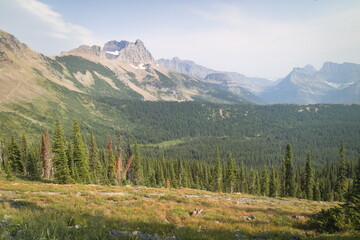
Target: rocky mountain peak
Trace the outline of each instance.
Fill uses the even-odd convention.
[[[27,49],[27,46],[19,41],[19,40],[12,35],[4,31],[0,30],[0,50],[6,50],[3,48],[5,48],[11,51],[16,52],[22,51],[23,49]]]
[[[107,42],[104,46],[102,51],[104,52],[107,59],[118,59],[123,61],[127,61],[131,63],[142,63],[153,62],[154,60],[151,54],[146,48],[144,44],[141,40],[137,39],[134,43],[122,40],[123,41],[118,41],[114,40]]]
[[[139,39],[138,38],[135,42],[135,45],[143,45],[144,47],[144,43]]]
[[[90,46],[86,45],[82,45],[77,48],[70,51],[72,53],[86,54],[91,55],[97,56],[99,57],[101,53],[101,47],[96,45]]]

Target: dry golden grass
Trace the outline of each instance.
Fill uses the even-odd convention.
[[[242,194],[218,194],[204,191],[189,189],[163,189],[140,187],[82,185],[78,184],[60,185],[47,183],[20,181],[14,182],[0,181],[0,220],[8,218],[6,226],[0,226],[0,239],[39,239],[44,236],[48,239],[109,239],[108,232],[113,229],[128,230],[137,230],[149,233],[158,233],[161,237],[170,236],[175,236],[179,239],[242,239],[250,239],[258,237],[260,239],[287,239],[291,238],[310,239],[357,239],[355,233],[343,233],[336,235],[327,235],[305,230],[304,223],[308,215],[323,208],[328,208],[337,204],[294,199],[269,198]],[[189,212],[195,209],[203,209],[205,213],[198,216],[189,216]],[[87,227],[79,229],[72,229],[77,224]],[[293,215],[304,216],[299,219],[294,219]],[[255,216],[254,220],[248,220],[249,216]]]

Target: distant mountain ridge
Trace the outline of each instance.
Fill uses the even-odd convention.
[[[233,72],[227,72],[214,70],[195,63],[195,62],[188,60],[182,60],[177,57],[170,59],[164,59],[162,58],[157,60],[157,63],[166,68],[182,73],[200,80],[213,86],[233,93],[250,100],[256,103],[265,103],[261,99],[256,96],[259,92],[263,91],[266,87],[270,86],[275,83],[264,78],[247,77],[239,73]]]
[[[294,68],[293,71],[275,86],[269,88],[260,95],[260,97],[269,103],[295,103],[299,104],[320,103],[343,103],[347,104],[356,103],[360,103],[360,93],[359,89],[360,79],[360,64],[348,63],[339,64],[330,62],[326,62],[318,72],[315,68],[309,65],[303,68]]]
[[[0,102],[9,102],[27,100],[49,91],[41,85],[48,80],[75,92],[97,96],[109,96],[124,99],[129,99],[157,101],[205,101],[219,103],[255,103],[259,104],[290,103],[300,104],[319,103],[360,103],[360,65],[352,63],[339,63],[326,62],[319,71],[309,64],[302,68],[295,68],[284,78],[275,82],[264,78],[248,77],[240,73],[220,71],[201,66],[192,61],[176,58],[155,60],[142,41],[138,39],[134,42],[112,40],[101,46],[89,46],[83,45],[54,57],[48,57],[33,51],[10,34],[0,30],[0,82],[2,87],[0,91]]]

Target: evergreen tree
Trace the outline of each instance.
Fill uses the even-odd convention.
[[[134,153],[133,170],[133,178],[132,180],[135,185],[140,185],[144,183],[143,170],[143,169],[140,158],[140,154],[139,149],[137,143],[135,143],[134,148]]]
[[[292,197],[294,196],[295,186],[293,169],[292,160],[292,153],[291,146],[289,143],[286,148],[286,152],[284,162],[284,186],[284,196],[288,197]]]
[[[261,195],[264,196],[268,196],[269,194],[269,175],[266,167],[263,171],[262,175],[261,184]]]
[[[340,147],[339,156],[339,167],[338,172],[335,189],[335,200],[342,201],[344,200],[344,198],[347,188],[347,167],[345,157],[345,150],[344,143],[342,142]]]
[[[25,167],[23,162],[21,158],[21,154],[20,150],[13,137],[12,136],[10,145],[8,149],[8,160],[10,164],[11,172],[16,174],[23,175],[25,174]]]
[[[28,146],[27,139],[25,135],[22,136],[21,147],[21,160],[25,168],[24,170],[24,174],[27,174],[27,172],[29,161],[29,151]]]
[[[76,165],[75,167],[73,156],[74,156],[73,152],[73,144],[69,141],[68,143],[67,141],[67,146],[66,153],[68,161],[68,165],[71,177],[73,178],[71,179],[76,179],[80,178],[78,176]]]
[[[272,168],[270,179],[269,188],[269,196],[272,197],[277,197],[278,193],[278,189],[277,182],[276,173],[274,168]]]
[[[4,172],[5,172],[5,147],[3,141],[0,140],[0,174]]]
[[[236,180],[235,169],[235,161],[230,153],[228,164],[226,178],[226,182],[227,188],[230,193],[233,193],[235,185]]]
[[[178,186],[179,188],[177,179],[174,168],[173,163],[170,163],[169,170],[170,183],[173,188],[178,188]]]
[[[314,180],[314,170],[312,169],[311,162],[311,157],[309,153],[308,155],[305,170],[305,190],[306,198],[310,200],[313,200],[313,196],[314,190],[313,192]]]
[[[359,156],[358,165],[356,171],[356,175],[351,192],[349,192],[346,196],[346,202],[343,206],[348,209],[349,216],[351,219],[352,223],[356,230],[360,230],[360,158]]]
[[[213,191],[218,192],[222,192],[222,170],[221,166],[220,157],[219,149],[217,149],[215,155],[215,165],[213,173],[212,186]]]
[[[106,183],[109,185],[116,185],[116,173],[115,158],[113,154],[113,149],[112,140],[110,139],[108,144],[107,159],[107,168],[106,179]]]
[[[54,174],[55,182],[62,184],[65,184],[73,182],[73,180],[70,175],[69,167],[68,166],[68,162],[65,150],[65,143],[63,133],[60,122],[57,118],[55,125],[53,147],[52,151],[54,155],[53,160],[54,170]]]
[[[84,141],[80,131],[80,127],[78,121],[74,120],[73,125],[72,141],[73,145],[73,157],[74,165],[77,171],[76,181],[83,183],[90,183],[91,181],[89,170],[88,160],[86,154],[86,149]]]
[[[101,164],[98,155],[98,149],[93,131],[90,131],[89,150],[89,166],[91,170],[92,174],[92,178],[96,184],[101,182],[101,171],[102,173]]]
[[[31,155],[29,152],[28,157],[28,169],[27,174],[29,178],[29,179],[34,180],[38,180],[42,177],[41,176],[39,168],[39,163],[37,159],[36,158],[33,153]]]
[[[246,183],[245,180],[246,182],[245,177],[245,170],[244,166],[243,161],[241,161],[239,175],[240,187],[240,191],[241,193],[245,193],[246,191],[246,186],[245,188]]]
[[[42,172],[41,176],[45,178],[53,178],[53,167],[52,156],[50,140],[49,134],[47,130],[42,134],[41,147],[41,156],[42,168]]]

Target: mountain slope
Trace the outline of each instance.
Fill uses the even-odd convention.
[[[255,96],[261,92],[268,87],[273,85],[275,83],[266,79],[260,78],[247,77],[241,74],[234,72],[224,72],[213,70],[197,64],[195,62],[187,60],[182,60],[176,57],[172,59],[161,59],[157,60],[157,63],[164,67],[187,75],[198,79],[214,87],[228,91],[237,95],[244,98],[257,103],[264,103],[262,100]]]

